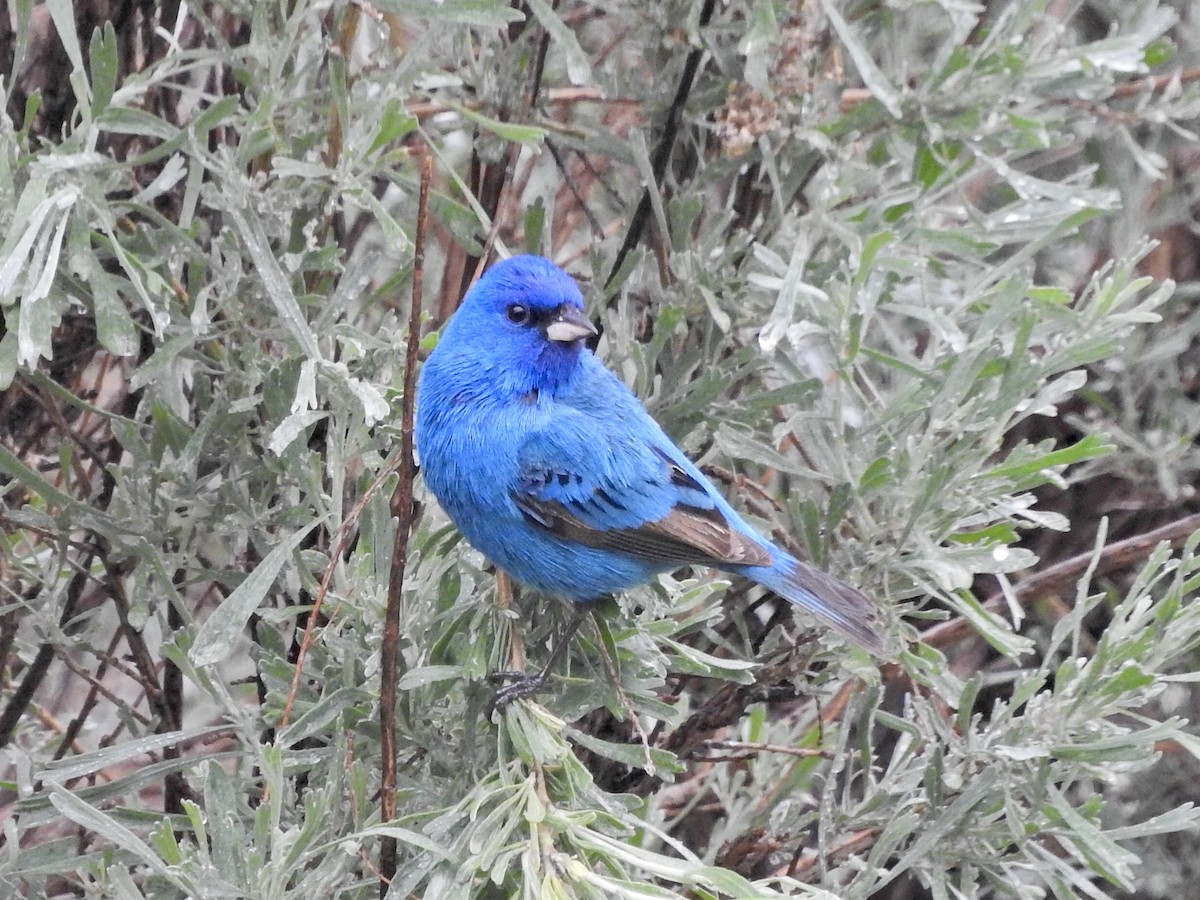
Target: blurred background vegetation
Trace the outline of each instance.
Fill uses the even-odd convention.
[[[1189,897],[1200,876],[1197,706],[1200,357],[1197,353],[1200,15],[1186,0],[813,0],[213,2],[14,0],[0,18],[0,532],[0,895],[107,897],[765,897],[888,898]],[[489,716],[490,671],[541,665],[570,614],[558,600],[505,592],[414,481],[403,433],[410,337],[426,350],[483,263],[523,249],[546,254],[578,276],[603,334],[596,350],[761,527],[877,599],[896,656],[875,661],[768,598],[688,569],[610,603],[580,633],[547,693]]]

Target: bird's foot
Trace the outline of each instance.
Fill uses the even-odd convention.
[[[548,679],[548,674],[545,670],[534,675],[527,675],[520,672],[505,671],[492,673],[488,678],[492,683],[512,682],[496,691],[489,705],[488,713],[489,717],[492,711],[501,710],[511,702],[530,696],[541,691],[545,686]]]

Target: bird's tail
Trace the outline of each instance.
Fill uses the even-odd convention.
[[[745,574],[781,597],[803,608],[825,623],[835,628],[852,640],[878,656],[887,656],[882,636],[878,633],[876,607],[864,594],[834,577],[791,557],[776,548],[772,548],[775,561],[771,567],[746,567]]]

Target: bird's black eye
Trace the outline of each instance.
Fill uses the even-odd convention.
[[[530,321],[531,313],[528,307],[518,303],[512,303],[506,309],[506,315],[509,321],[515,324],[522,325],[526,324]]]

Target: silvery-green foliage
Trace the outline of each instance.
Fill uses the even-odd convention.
[[[0,885],[7,894],[121,897],[377,897],[379,842],[399,844],[391,897],[1180,897],[1195,883],[1196,814],[1183,795],[1196,765],[1197,542],[1145,547],[1114,567],[1104,547],[1186,514],[1197,468],[1195,273],[1172,286],[1156,260],[1195,223],[1196,14],[1189,3],[689,2],[591,4],[481,1],[191,5],[158,12],[141,39],[121,17],[84,34],[87,4],[19,4],[0,140],[0,384],[5,390],[0,440],[0,721],[11,725],[0,751]],[[581,276],[604,334],[597,349],[690,454],[731,474],[730,494],[752,519],[877,598],[896,656],[885,667],[704,571],[683,571],[607,604],[580,633],[547,694],[488,718],[489,673],[509,668],[517,643],[536,667],[568,619],[561,603],[523,594],[509,607],[488,568],[420,489],[401,606],[397,820],[379,820],[381,631],[395,539],[394,472],[374,486],[396,453],[416,238],[419,147],[436,159],[426,272],[427,348],[461,280],[454,268],[487,244],[551,254]],[[644,239],[605,286],[644,187],[654,190]],[[1070,555],[1086,564],[1030,601],[1020,585]],[[514,163],[498,205],[471,172]],[[327,574],[321,618],[297,678],[297,647]],[[660,181],[653,161],[666,120],[681,126]],[[37,81],[54,52],[62,57],[62,84]],[[753,748],[726,762],[708,739]],[[948,618],[969,622],[967,638],[935,630]],[[674,105],[692,56],[696,80]]]

